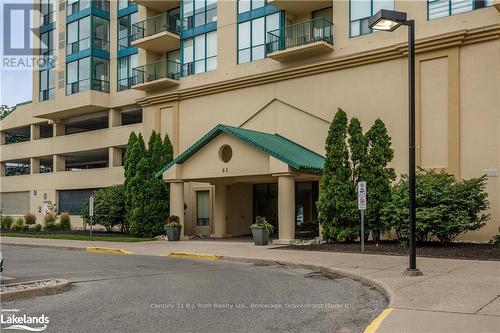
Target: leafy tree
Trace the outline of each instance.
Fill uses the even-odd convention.
[[[339,240],[353,240],[358,236],[359,228],[356,210],[351,167],[349,160],[349,154],[346,140],[347,136],[347,128],[348,122],[346,113],[339,108],[331,124],[325,144],[326,156],[323,175],[320,184],[320,192],[317,204],[318,210],[318,217],[324,233],[324,237],[328,239]]]
[[[394,152],[391,146],[391,139],[382,120],[377,119],[366,134],[367,154],[363,164],[362,178],[367,182],[367,199],[368,203],[366,213],[366,217],[367,227],[372,230],[372,235],[375,241],[378,241],[382,232],[386,231],[389,227],[383,223],[381,218],[382,210],[390,199],[391,184],[396,178],[394,169],[388,167],[394,156]]]
[[[443,171],[427,170],[420,169],[417,173],[416,181],[417,191],[416,201],[417,205],[416,214],[416,239],[423,242],[434,236],[442,243],[450,242],[460,234],[468,231],[479,230],[491,216],[486,212],[489,207],[486,190],[486,177],[474,178],[467,180],[459,180]],[[408,177],[404,174],[401,179],[393,188],[391,192],[391,199],[382,211],[382,218],[390,227],[394,227],[401,242],[406,243],[409,235],[408,206],[409,197],[408,192]]]
[[[129,137],[129,140],[124,158],[124,163],[125,179],[124,183],[125,189],[124,195],[125,205],[125,229],[127,230],[130,223],[130,213],[133,209],[132,204],[132,199],[133,191],[130,185],[131,181],[136,174],[138,165],[142,159],[145,155],[146,151],[144,142],[142,134],[136,135],[132,132]]]
[[[125,203],[124,201],[125,185],[116,185],[114,186],[108,187],[97,190],[94,195],[94,210],[93,223],[96,224],[102,225],[108,232],[113,230],[118,225],[123,232],[123,224],[125,212]],[[85,221],[89,221],[88,210],[88,199],[82,209],[82,217]]]

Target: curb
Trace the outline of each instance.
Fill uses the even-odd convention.
[[[125,250],[119,249],[110,248],[98,247],[86,247],[86,252],[91,253],[95,253],[114,254],[133,254],[130,252]]]
[[[212,254],[190,253],[186,252],[173,252],[166,254],[160,256],[172,257],[182,259],[188,259],[201,260],[214,261],[218,260],[222,258],[222,256],[220,256]]]
[[[366,328],[363,333],[374,333],[377,331],[381,324],[389,315],[394,309],[395,308],[389,307],[388,307],[381,312]]]
[[[57,279],[57,284],[50,286],[38,287],[9,292],[1,293],[0,296],[2,302],[14,301],[22,298],[26,298],[44,295],[50,295],[58,293],[64,291],[70,287],[70,281],[63,279]],[[13,286],[46,281],[48,280],[36,280],[34,281],[27,281],[16,283],[9,284],[9,286]]]

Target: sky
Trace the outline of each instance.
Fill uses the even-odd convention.
[[[0,49],[0,104],[12,106],[16,104],[32,100],[32,67],[22,66],[6,66],[7,61],[11,62],[12,56],[4,56],[5,35],[6,31],[5,27],[6,23],[4,17],[4,6],[7,4],[31,4],[32,0],[0,0],[0,34],[1,38]],[[14,42],[14,47],[22,47],[23,36],[23,32],[25,28],[25,23],[20,12],[13,14],[11,26],[11,38]],[[17,64],[20,59],[19,57],[14,57]],[[26,25],[29,26],[30,22],[26,22]],[[22,57],[27,60],[25,56]]]

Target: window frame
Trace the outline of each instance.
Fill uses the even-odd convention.
[[[218,68],[218,53],[216,48],[216,56],[207,57],[207,35],[211,34],[215,34],[215,38],[218,39],[218,34],[217,30],[204,33],[198,34],[194,36],[188,38],[182,39],[181,44],[181,71],[182,77],[203,73],[215,70]],[[196,60],[196,38],[204,35],[204,56],[202,59]],[[184,44],[187,41],[192,41],[192,62],[185,63],[184,59],[186,54]],[[214,69],[207,70],[207,64],[209,59],[216,59],[216,65]],[[204,71],[198,72],[195,71],[196,63],[203,60],[204,66]],[[188,66],[186,70],[185,69],[186,66]]]
[[[493,1],[486,0],[482,1],[483,5],[478,7],[478,1],[476,0],[471,0],[472,4],[472,8],[473,9],[462,12],[456,13],[452,13],[452,4],[454,0],[447,0],[448,2],[448,14],[444,16],[434,18],[430,18],[430,4],[433,2],[442,1],[440,0],[427,0],[427,21],[432,21],[443,18],[470,12],[481,9],[487,8],[492,6],[493,5]]]
[[[366,33],[361,33],[361,22],[368,19],[376,13],[373,12],[374,8],[374,1],[376,0],[365,0],[366,2],[370,1],[370,16],[362,18],[355,20],[351,20],[352,10],[352,1],[354,0],[349,0],[349,14],[348,18],[349,30],[349,38],[353,38],[371,34],[374,31],[371,29],[369,29],[370,31]],[[357,35],[353,35],[352,32],[352,23],[356,21],[359,21],[360,27],[360,33]],[[392,1],[392,5],[393,5],[391,10],[395,10],[395,1],[397,0],[389,0]]]

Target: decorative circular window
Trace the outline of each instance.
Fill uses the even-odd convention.
[[[224,145],[220,148],[219,153],[219,157],[224,163],[228,163],[231,160],[233,152],[232,153],[232,148],[228,145]]]

